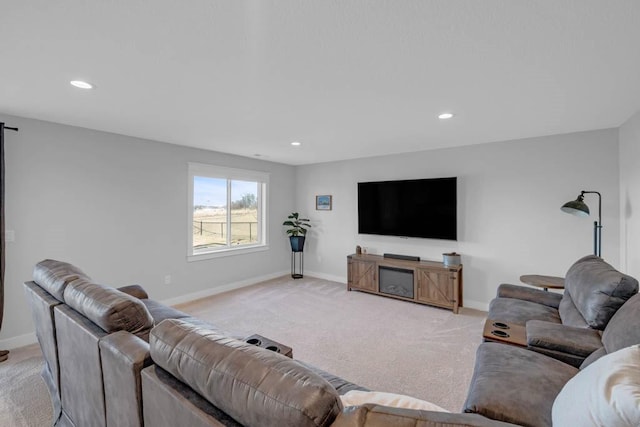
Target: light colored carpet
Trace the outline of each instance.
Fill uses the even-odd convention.
[[[51,425],[53,411],[46,385],[40,374],[44,362],[38,344],[31,345],[12,350],[7,361],[0,363],[0,425],[16,427],[39,427]]]
[[[309,277],[294,281],[289,276],[181,305],[176,307],[210,322],[231,333],[248,336],[257,333],[292,347],[295,359],[300,359],[373,390],[401,393],[430,401],[452,411],[459,411],[464,401],[472,373],[476,348],[480,342],[486,313],[464,308],[456,315],[447,310],[356,292],[347,292],[345,285]],[[52,409],[45,384],[40,375],[43,361],[38,344],[12,350],[7,361],[0,363],[0,425],[24,427],[51,425]]]
[[[483,324],[487,313],[464,308],[457,315],[447,310],[354,291],[346,292],[346,285],[308,277],[293,281],[289,276],[181,305],[176,308],[208,321],[229,332],[245,336],[257,333],[293,348],[294,357],[373,390],[406,394],[435,403],[451,411],[460,411],[464,402],[473,370],[476,350],[481,341]]]

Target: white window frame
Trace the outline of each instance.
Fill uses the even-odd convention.
[[[271,174],[265,172],[231,168],[207,164],[188,162],[188,202],[187,206],[188,214],[188,234],[187,258],[189,262],[268,250],[268,227],[267,216],[269,179]],[[259,233],[260,239],[257,243],[238,246],[228,246],[194,250],[193,245],[194,186],[194,178],[197,176],[231,180],[258,182],[258,203]],[[228,182],[227,196],[229,200],[229,182]]]

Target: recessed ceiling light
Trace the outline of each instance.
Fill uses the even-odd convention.
[[[92,89],[93,87],[93,85],[87,82],[79,80],[72,80],[74,81],[70,81],[70,84],[75,87],[83,89]]]
[[[451,113],[443,113],[438,116],[439,119],[449,119],[455,116]]]
[[[295,141],[290,143],[292,144],[290,145],[295,146],[301,146],[301,142]]]

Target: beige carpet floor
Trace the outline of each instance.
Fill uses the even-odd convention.
[[[289,276],[181,305],[179,309],[211,322],[229,332],[245,336],[257,333],[293,348],[294,357],[373,390],[405,394],[430,401],[452,411],[458,411],[462,408],[473,370],[476,350],[481,341],[483,324],[487,313],[464,308],[457,315],[447,310],[354,291],[346,292],[346,285],[308,277],[294,281]]]
[[[9,355],[9,359],[4,362],[0,363],[0,425],[16,427],[35,427],[50,426],[52,422],[52,408],[47,388],[40,374],[44,362],[38,344],[31,345],[12,350]]]
[[[371,389],[405,394],[430,401],[452,411],[459,411],[464,401],[472,373],[476,349],[481,340],[485,312],[463,308],[457,316],[450,311],[358,292],[347,292],[345,285],[309,277],[294,281],[287,276],[245,288],[183,304],[176,307],[211,322],[231,333],[242,335],[257,333],[292,347],[295,359],[300,359]],[[24,427],[51,425],[51,405],[46,387],[40,375],[43,360],[38,345],[32,345],[12,350],[8,361],[0,363],[0,425]]]

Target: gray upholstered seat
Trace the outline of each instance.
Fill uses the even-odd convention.
[[[563,295],[525,287],[505,284],[499,286],[497,296],[490,304],[489,319],[524,325],[530,320],[540,320],[578,327],[586,327],[603,330],[611,318],[626,300],[638,292],[638,280],[620,272],[597,256],[588,255],[575,262],[568,270],[565,279],[565,290]]]
[[[492,320],[524,325],[529,320],[542,320],[555,323],[561,323],[561,319],[557,309],[546,305],[524,300],[509,298],[496,298],[491,301],[489,308],[488,318]]]

